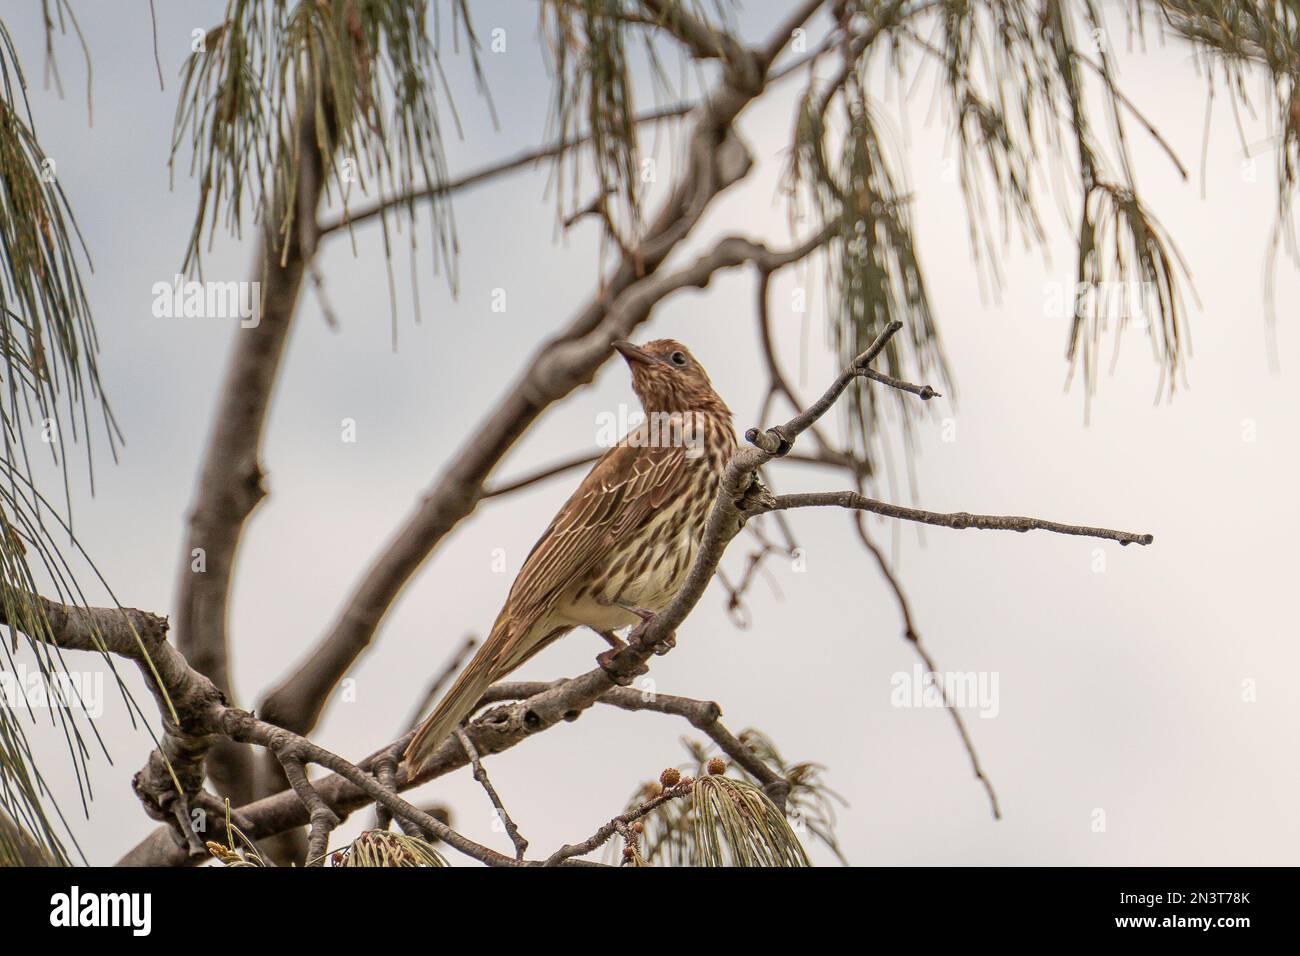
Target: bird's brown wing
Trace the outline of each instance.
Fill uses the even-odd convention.
[[[595,465],[530,552],[488,638],[416,734],[403,757],[415,774],[480,699],[487,686],[528,659],[564,628],[546,631],[536,628],[557,596],[644,524],[665,501],[682,490],[688,475],[684,447],[637,447],[624,444],[611,449]]]
[[[508,613],[524,616],[548,603],[644,524],[655,510],[681,490],[688,476],[685,451],[683,447],[636,447],[622,443],[605,454],[570,497],[530,553],[516,579],[507,603]],[[502,657],[514,657],[512,647]]]

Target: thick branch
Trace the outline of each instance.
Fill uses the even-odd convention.
[[[168,619],[134,608],[76,607],[33,596],[43,609],[52,638],[60,649],[108,653],[133,661],[140,670],[162,716],[162,734],[159,745],[133,779],[132,786],[150,818],[169,824],[164,832],[170,853],[184,858],[204,852],[189,826],[189,808],[203,804],[204,763],[215,741],[201,716],[218,706],[224,706],[224,696],[209,679],[192,668],[184,656],[167,642]],[[11,625],[0,607],[0,624]],[[41,641],[46,635],[28,633],[31,638]]]
[[[298,124],[300,162],[294,197],[277,192],[264,231],[255,271],[262,292],[258,324],[237,331],[205,451],[189,520],[176,589],[176,645],[199,672],[209,677],[222,693],[232,698],[228,659],[228,602],[238,544],[246,520],[266,493],[260,458],[261,438],[307,264],[316,249],[315,217],[322,190],[322,160],[318,143],[315,110],[305,110]],[[249,754],[225,746],[207,767],[215,787],[238,805],[251,795]],[[291,202],[296,205],[289,234],[282,238],[277,230]]]
[[[152,856],[139,862],[185,862],[204,852],[187,827],[189,806],[210,805],[202,791],[203,761],[215,738],[257,744],[270,750],[282,764],[292,789],[286,793],[299,803],[305,818],[295,825],[311,823],[309,863],[320,865],[329,833],[340,822],[328,799],[329,789],[307,779],[304,765],[310,761],[335,773],[329,780],[345,779],[363,793],[461,851],[489,863],[514,862],[463,837],[437,819],[405,803],[366,772],[305,739],[228,706],[217,688],[166,641],[167,619],[130,608],[79,608],[35,597],[42,604],[53,637],[61,649],[110,653],[137,662],[163,714],[164,738],[132,783],[151,817],[170,824],[162,839],[153,841]],[[241,828],[253,839],[282,831],[265,832],[254,817],[240,811]],[[217,837],[224,832],[224,821],[209,813]],[[0,608],[0,624],[10,624]],[[184,846],[177,843],[178,829],[183,834]]]
[[[719,59],[725,62],[743,61],[749,53],[730,34],[716,29],[673,0],[641,0],[641,5],[647,10],[654,25],[668,32],[684,46],[698,59]]]

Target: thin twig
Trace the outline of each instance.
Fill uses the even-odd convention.
[[[477,750],[462,729],[458,728],[455,734],[471,763],[475,780],[482,786],[489,798],[498,817],[515,847],[517,860],[523,860],[529,843],[522,835],[510,816],[483,767]]]
[[[918,385],[906,382],[874,369],[867,369],[862,372],[864,376],[874,381],[896,389],[914,394],[924,401],[928,401],[936,397],[943,397],[929,385]]]
[[[690,793],[693,787],[693,781],[685,781],[670,788],[666,788],[654,797],[632,810],[615,817],[601,827],[589,838],[579,843],[562,846],[546,860],[545,866],[556,866],[573,857],[587,854],[598,848],[617,832],[656,809],[664,803]]]
[[[797,508],[831,506],[870,512],[888,517],[956,529],[973,529],[1025,532],[1032,530],[1044,530],[1059,534],[1113,540],[1124,546],[1130,544],[1149,545],[1154,541],[1153,535],[1086,526],[1065,524],[1032,517],[973,514],[965,512],[942,513],[907,507],[877,500],[852,491],[786,494],[775,497],[771,505],[761,508],[760,512]]]
[[[408,191],[351,212],[345,212],[342,217],[320,225],[317,234],[321,237],[383,215],[389,211],[418,201],[442,196],[482,184],[504,174],[515,171],[583,145],[591,139],[590,134],[568,138],[521,153],[511,158],[482,167],[455,179]],[[696,103],[678,103],[655,109],[633,118],[633,124],[638,126],[684,116],[697,107]]]
[[[318,829],[328,831],[330,819],[320,812],[321,807],[338,817],[317,786],[306,779],[304,764],[312,763],[332,771],[387,808],[395,818],[407,820],[457,850],[490,865],[515,865],[519,862],[468,839],[430,814],[415,807],[384,786],[373,776],[354,764],[298,735],[260,720],[246,712],[220,705],[210,718],[225,735],[234,740],[267,747],[280,759],[297,799],[308,809],[312,826],[308,849],[321,847]]]
[[[591,465],[601,457],[602,452],[592,452],[560,462],[499,486],[486,487],[481,498],[486,499],[511,493],[575,469]]]
[[[786,799],[791,788],[789,782],[771,769],[752,751],[741,743],[721,721],[722,709],[717,702],[661,693],[647,694],[629,687],[612,687],[598,698],[596,702],[631,712],[651,712],[683,718],[713,741],[760,784],[772,802],[784,811]],[[565,686],[567,681],[507,681],[491,685],[478,706],[495,702],[531,698]]]
[[[374,765],[376,777],[385,788],[396,791],[396,772],[397,762],[395,757],[389,753],[377,758]],[[375,828],[383,830],[389,829],[393,818],[389,809],[381,804],[376,804],[375,811]]]

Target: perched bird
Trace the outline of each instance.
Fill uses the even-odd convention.
[[[682,344],[665,338],[640,347],[620,341],[612,346],[626,358],[646,420],[601,457],[532,548],[486,641],[416,734],[404,754],[409,773],[414,775],[474,708],[485,690],[560,636],[582,625],[604,636],[611,649],[596,658],[607,670],[612,656],[624,643],[614,631],[647,620],[670,603],[692,566],[724,467],[737,447],[729,409],[713,389],[705,370]]]

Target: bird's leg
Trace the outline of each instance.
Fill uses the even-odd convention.
[[[650,624],[656,618],[656,613],[648,610],[620,602],[616,602],[619,606],[640,618],[640,622],[628,633],[628,641],[634,643],[642,643],[642,638]],[[656,655],[661,656],[669,652],[676,644],[675,632],[672,632],[650,646]]]

